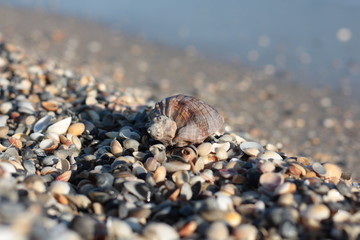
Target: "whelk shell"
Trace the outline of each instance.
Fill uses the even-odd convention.
[[[180,147],[188,145],[192,143],[201,143],[209,136],[214,133],[222,127],[224,120],[222,116],[213,108],[204,102],[194,97],[182,95],[178,95],[166,98],[156,104],[154,109],[150,112],[149,116],[152,121],[151,125],[148,129],[148,132],[152,138],[161,142],[165,145],[176,145]]]

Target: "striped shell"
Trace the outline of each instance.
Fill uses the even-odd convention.
[[[167,132],[175,131],[171,136],[171,141],[161,138],[162,134],[158,138],[151,133],[151,126],[148,131],[153,138],[162,142],[167,145],[171,145],[184,146],[193,143],[199,143],[204,141],[209,136],[221,128],[224,122],[223,118],[215,109],[204,102],[192,96],[180,95],[170,97],[166,98],[156,104],[154,109],[150,113],[150,117],[154,124],[159,123],[159,119],[165,119],[168,121],[162,122],[163,125],[158,126],[158,131],[164,131],[165,136]],[[176,127],[169,127],[173,120],[176,124]]]

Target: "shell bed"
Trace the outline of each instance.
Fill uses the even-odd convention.
[[[98,83],[90,76],[82,76],[70,70],[60,68],[51,62],[38,62],[29,58],[17,47],[5,42],[0,42],[0,239],[151,239],[155,240],[176,239],[350,239],[358,239],[360,231],[360,192],[358,183],[352,181],[351,176],[332,163],[319,163],[314,159],[297,156],[289,156],[281,146],[270,144],[262,145],[233,132],[212,135],[194,145],[177,148],[166,146],[148,135],[149,113],[154,105],[137,89],[109,92],[104,84]]]

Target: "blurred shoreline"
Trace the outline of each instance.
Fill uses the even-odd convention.
[[[202,58],[193,48],[182,51],[132,38],[109,29],[97,23],[80,20],[72,17],[49,14],[43,11],[28,10],[5,6],[0,6],[0,31],[6,41],[21,45],[27,53],[40,59],[53,59],[56,63],[71,67],[78,71],[90,73],[108,84],[119,88],[134,87],[145,90],[150,97],[156,100],[179,92],[198,96],[216,107],[226,116],[226,121],[232,130],[249,133],[252,138],[274,143],[280,142],[284,144],[284,149],[302,155],[311,157],[315,160],[336,162],[352,173],[357,179],[360,174],[360,167],[357,163],[360,152],[359,134],[360,122],[359,118],[360,112],[357,101],[333,90],[316,88],[286,80],[286,72],[270,76],[261,70],[237,67]]]

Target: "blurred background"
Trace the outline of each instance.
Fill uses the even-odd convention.
[[[240,0],[219,1],[211,0],[184,1],[156,0],[149,1],[113,0],[100,1],[70,0],[0,0],[0,31],[4,38],[20,45],[29,53],[39,58],[51,58],[64,65],[93,74],[102,80],[120,87],[137,87],[154,100],[179,92],[195,95],[202,98],[216,107],[225,115],[229,130],[246,133],[252,138],[263,142],[282,143],[286,152],[312,157],[315,161],[333,161],[343,165],[346,169],[360,173],[358,158],[360,151],[359,117],[360,81],[360,2],[356,0],[307,0],[297,1],[275,0],[270,1]]]
[[[222,2],[213,0],[181,1],[156,0],[152,1],[110,0],[103,1],[69,0],[1,0],[0,2],[30,8],[41,8],[47,11],[95,21],[116,30],[154,42],[177,48],[195,50],[206,56],[234,64],[262,68],[269,74],[286,71],[292,80],[309,83],[319,86],[341,87],[350,94],[352,84],[360,87],[360,25],[360,2],[355,0],[309,0],[297,1],[275,0],[271,1],[233,0]]]

